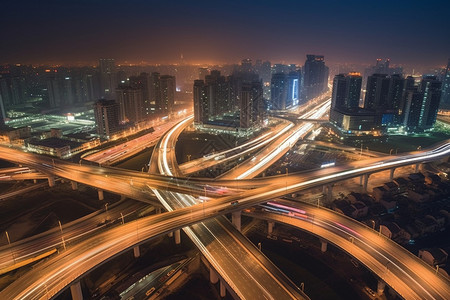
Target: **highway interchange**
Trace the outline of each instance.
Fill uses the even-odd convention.
[[[243,180],[230,195],[215,199],[211,198],[193,206],[162,214],[164,218],[159,216],[147,217],[140,220],[119,226],[121,234],[112,232],[118,228],[107,229],[104,239],[99,239],[100,245],[91,247],[82,242],[50,259],[40,266],[50,265],[47,270],[56,272],[76,263],[82,266],[78,272],[74,270],[72,275],[60,280],[52,276],[42,276],[30,290],[38,298],[56,294],[66,285],[95,266],[103,262],[98,255],[105,255],[104,250],[111,256],[122,252],[134,245],[159,234],[163,234],[199,221],[228,212],[235,211],[278,197],[284,194],[357,176],[404,165],[439,159],[449,155],[450,147],[448,143],[430,150],[419,151],[400,156],[377,158],[351,165],[313,171],[302,174],[292,174],[269,179]],[[405,257],[403,249],[392,248],[394,243],[384,238],[383,242],[389,246],[389,251],[383,249],[383,258],[372,251],[380,251],[381,244],[373,244],[373,240],[365,241],[359,245],[359,239],[353,242],[349,252],[365,264],[406,299],[450,299],[449,282],[439,275],[433,275],[433,270],[408,253]],[[108,169],[91,166],[80,166],[59,161],[37,160],[35,155],[18,157],[15,150],[0,148],[0,154],[4,157],[11,155],[9,160],[22,163],[45,173],[59,176],[105,189],[106,184],[126,182],[114,192],[135,198],[148,196],[149,191],[141,192],[148,185],[155,191],[170,193],[182,192],[191,194],[193,190],[192,185],[188,188],[183,187],[183,180],[153,175],[146,175],[120,171],[115,169]],[[371,267],[369,262],[365,262],[366,257],[384,266],[390,253],[393,257],[388,262],[393,266],[399,266],[399,270],[391,271],[388,276],[379,267]],[[180,168],[166,160],[171,149],[160,153],[163,160],[157,163],[162,169],[167,162],[166,175]],[[208,192],[214,185],[213,181],[194,181],[198,186],[194,190],[199,195],[208,185]],[[371,231],[362,225],[351,223],[352,231],[364,233],[357,237],[370,235]],[[14,298],[18,291],[14,284],[2,291],[0,295]],[[332,212],[328,212],[343,225],[349,220],[341,220],[342,216]],[[244,186],[256,188],[252,190],[240,191],[238,195],[233,194]],[[425,280],[419,280],[415,274],[430,274]],[[226,183],[218,180],[215,187],[220,190]],[[320,213],[314,212],[314,222],[321,222],[318,216],[322,217]],[[352,254],[353,247],[362,248],[361,253]],[[272,219],[282,222],[277,214],[272,213]],[[411,260],[411,264],[400,264],[407,258]],[[289,293],[299,293],[293,286]],[[117,240],[116,233],[126,240]],[[155,221],[159,217],[164,226]],[[93,180],[81,181],[86,176]],[[141,190],[140,194],[128,190]],[[414,270],[407,270],[409,265],[413,266]],[[229,205],[238,200],[238,205]],[[255,168],[254,172],[260,172],[260,168]],[[276,159],[277,155],[272,154],[272,159]],[[283,216],[292,220],[293,216]],[[293,142],[286,140],[288,146]],[[39,274],[48,274],[41,270]],[[101,244],[109,245],[106,249]],[[262,181],[266,186],[260,187]],[[80,173],[73,175],[75,170]],[[239,236],[235,231],[232,235]],[[98,260],[91,260],[91,256]],[[333,243],[339,244],[330,238]],[[233,288],[232,283],[227,283]],[[346,250],[345,245],[341,249]]]

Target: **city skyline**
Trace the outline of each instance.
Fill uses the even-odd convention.
[[[354,0],[344,5],[334,1],[323,1],[311,3],[252,1],[243,3],[235,1],[209,3],[203,0],[195,4],[178,1],[162,2],[133,0],[125,5],[118,1],[97,1],[93,3],[86,1],[67,1],[63,4],[50,1],[35,3],[31,1],[9,1],[3,5],[7,12],[2,21],[3,35],[6,42],[0,51],[1,63],[66,64],[91,64],[101,57],[113,57],[120,63],[174,63],[205,64],[237,62],[244,57],[260,58],[274,62],[287,62],[302,63],[306,54],[314,53],[324,55],[330,63],[359,63],[370,64],[376,58],[390,58],[397,64],[413,64],[419,67],[444,66],[450,52],[450,24],[444,13],[449,9],[450,4],[441,0],[432,6],[420,1],[397,2],[379,1],[373,5]]]

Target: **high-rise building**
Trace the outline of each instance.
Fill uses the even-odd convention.
[[[101,89],[100,94],[101,98],[115,98],[114,92],[118,84],[117,77],[117,72],[114,59],[100,59],[99,62],[100,84]]]
[[[425,76],[417,88],[417,89],[408,90],[406,103],[404,124],[412,131],[419,130],[419,131],[432,129],[436,121],[441,96],[441,89],[442,83],[436,79],[436,76]]]
[[[250,84],[247,83],[243,84],[241,89],[239,93],[240,103],[240,128],[249,128],[258,124],[263,118],[264,109],[263,100],[263,91],[261,82],[254,82]]]
[[[337,109],[344,110],[355,109],[359,107],[359,103],[361,90],[362,77],[361,77],[360,73],[350,73],[348,74],[339,74],[335,76],[333,81],[332,100],[331,109]]]
[[[442,90],[441,101],[441,105],[445,105],[446,107],[450,107],[450,59],[449,57],[448,61],[444,76],[442,82]]]
[[[112,134],[113,134],[119,130],[120,122],[119,116],[120,114],[120,108],[118,103],[114,100],[107,100],[103,99],[96,102],[94,106],[95,119],[96,123],[97,133],[101,136],[108,139],[110,138]]]
[[[271,71],[271,63],[268,61],[261,62],[263,61],[259,60],[258,60],[256,65],[255,66],[255,70],[258,75],[261,79],[263,84],[263,93],[264,99],[270,100],[271,83],[272,72]]]
[[[134,123],[139,122],[144,120],[146,116],[144,107],[144,103],[141,89],[134,88],[125,86],[116,89],[116,93],[118,102],[120,107],[120,122],[129,122]]]
[[[0,127],[2,127],[5,123],[6,116],[5,112],[5,108],[4,107],[2,95],[0,93]]]
[[[272,75],[271,82],[271,94],[270,109],[277,110],[281,110],[286,109],[287,105],[288,86],[288,82],[287,75],[283,73],[277,73]]]
[[[160,88],[161,90],[160,95],[161,93],[160,103],[156,103],[156,108],[163,112],[170,114],[173,112],[174,103],[175,101],[176,83],[175,76],[165,75],[164,75],[160,77]]]
[[[56,70],[46,70],[47,76],[47,90],[48,94],[49,106],[51,108],[55,108],[60,107],[63,97],[63,92],[64,86],[61,81],[59,76],[57,74]]]
[[[386,74],[374,74],[368,77],[365,97],[364,104],[364,108],[373,110],[377,111],[381,111],[385,110],[388,104],[389,87],[390,81]]]
[[[270,105],[271,109],[277,110],[281,110],[289,108],[293,106],[298,105],[299,101],[300,86],[299,84],[300,80],[300,76],[299,72],[292,71],[287,74],[283,73],[272,74],[271,85],[271,100]]]
[[[209,115],[209,103],[206,95],[206,91],[205,84],[204,80],[195,80],[194,83],[193,91],[194,107],[194,123],[198,124],[202,124],[206,122],[207,122]]]
[[[303,70],[303,91],[302,96],[306,101],[316,97],[322,93],[328,90],[328,76],[329,70],[324,61],[324,56],[320,55],[312,55],[308,54]]]

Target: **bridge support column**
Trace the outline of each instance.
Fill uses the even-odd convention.
[[[81,287],[80,282],[81,281],[78,281],[74,283],[70,286],[71,296],[72,294],[72,300],[83,300],[83,296]]]
[[[419,172],[420,166],[422,164],[419,163],[415,164],[415,171],[417,174],[418,170]]]
[[[221,280],[220,283],[220,295],[221,297],[225,297],[226,295],[226,287],[224,283],[223,284],[223,280]]]
[[[211,266],[210,268],[210,281],[212,284],[216,284],[218,281],[218,276],[214,269]]]
[[[327,251],[327,242],[323,240],[320,240],[321,244],[321,252],[324,253]]]
[[[100,201],[103,200],[104,200],[104,194],[103,190],[99,189],[98,190],[98,197]]]
[[[126,199],[126,196],[125,195],[121,195],[120,198],[121,202],[122,201]]]
[[[377,291],[378,295],[382,295],[384,293],[385,285],[386,285],[385,282],[380,279],[378,281],[377,287]]]
[[[155,214],[161,214],[162,211],[161,207],[157,207],[155,210]]]
[[[180,244],[181,242],[181,233],[179,228],[178,231],[177,229],[174,233],[175,239],[175,244]]]
[[[327,201],[330,202],[331,202],[332,198],[332,187],[334,187],[330,184],[328,185],[327,186]]]
[[[71,181],[71,184],[72,190],[77,190],[78,188],[78,183],[75,181]]]
[[[55,185],[55,178],[52,176],[50,176],[49,175],[48,180],[49,187],[54,187]]]
[[[268,221],[268,234],[272,234],[275,223],[270,221]]]
[[[363,176],[365,175],[361,175],[360,177],[360,181],[359,185],[362,186],[363,184]]]
[[[395,168],[391,168],[393,169],[390,169],[390,178],[389,176],[390,179],[388,180],[392,181],[394,176]]]
[[[135,259],[136,258],[140,257],[140,249],[138,244],[137,247],[136,245],[133,249]]]
[[[237,211],[232,213],[232,223],[235,227],[237,230],[241,231],[241,211]]]
[[[37,180],[35,179],[33,179],[33,183],[36,184],[37,182]]]
[[[171,237],[169,238],[173,237],[173,232],[169,232],[171,233],[168,233],[168,237]]]
[[[363,180],[364,180],[363,184],[363,188],[365,192],[367,192],[368,182],[370,174],[366,174],[362,175],[364,176]]]

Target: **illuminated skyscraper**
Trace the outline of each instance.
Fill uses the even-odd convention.
[[[198,124],[202,124],[206,122],[208,119],[209,115],[209,111],[208,100],[206,94],[205,84],[204,80],[195,80],[194,83],[193,91],[194,109],[194,123]]]
[[[281,110],[286,109],[288,90],[288,80],[286,74],[282,73],[272,74],[271,83],[271,94],[270,109],[277,110]]]
[[[3,102],[3,99],[0,93],[0,127],[4,125],[5,123],[6,116]]]
[[[164,75],[160,77],[160,93],[161,97],[160,98],[160,103],[156,103],[156,109],[158,109],[163,112],[169,114],[173,112],[174,100],[175,102],[176,83],[175,76],[165,75]]]
[[[114,59],[100,59],[99,62],[100,84],[101,89],[100,90],[100,94],[101,98],[115,98],[114,92],[118,84],[117,79],[117,73]]]
[[[240,128],[249,128],[256,125],[262,121],[264,112],[262,82],[254,82],[250,84],[247,83],[243,84],[239,94],[240,102]]]
[[[139,122],[144,120],[146,116],[144,107],[144,103],[141,89],[134,88],[130,87],[121,87],[116,90],[117,99],[120,107],[120,114],[119,114],[121,122],[129,122],[134,123]]]
[[[298,72],[290,72],[289,74],[279,73],[272,75],[271,84],[271,101],[270,103],[271,109],[277,110],[281,110],[289,108],[298,104],[299,100],[299,82],[300,80]]]
[[[390,81],[386,74],[374,74],[369,76],[367,82],[366,93],[364,103],[364,108],[379,111],[385,110],[388,104],[389,86]]]
[[[412,131],[430,130],[435,124],[441,96],[441,89],[442,83],[437,80],[435,76],[425,76],[417,88],[408,91],[406,103],[404,124]]]
[[[120,122],[119,118],[120,110],[119,104],[114,100],[105,100],[103,99],[96,102],[94,106],[95,120],[96,121],[97,133],[101,136],[108,139],[112,136],[111,135],[118,131]]]
[[[351,73],[347,74],[340,74],[336,75],[333,81],[332,99],[332,103],[331,105],[332,109],[338,108],[336,109],[346,110],[358,108],[359,106],[362,78],[360,73]]]
[[[448,62],[443,79],[442,83],[442,87],[441,104],[447,106],[445,107],[449,107],[450,105],[450,59],[449,57]]]
[[[327,91],[328,87],[328,75],[329,71],[324,61],[324,56],[320,55],[308,55],[303,69],[303,91],[302,96],[304,100],[309,100],[318,96],[323,92]]]

